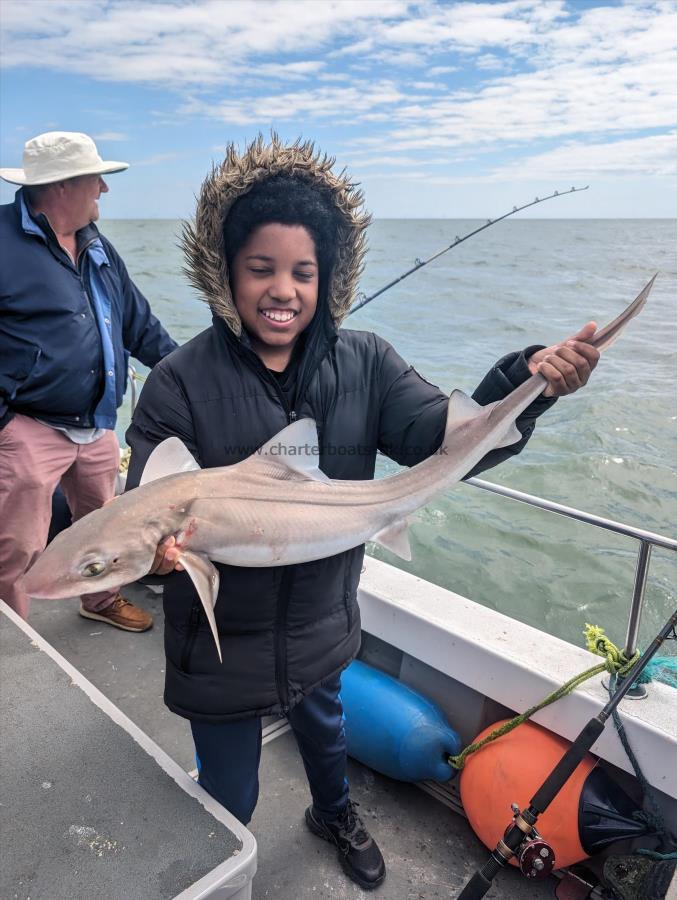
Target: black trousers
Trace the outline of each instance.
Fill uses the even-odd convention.
[[[303,761],[316,811],[323,818],[333,820],[347,803],[349,792],[346,774],[346,744],[340,695],[340,675],[322,683],[289,712],[287,717],[295,736]],[[259,790],[258,770],[261,752],[261,718],[254,717],[219,723],[191,720],[200,785],[245,825],[249,822],[256,806]]]

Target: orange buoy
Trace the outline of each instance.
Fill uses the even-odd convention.
[[[486,846],[493,849],[511,821],[511,803],[517,803],[520,809],[524,808],[569,747],[570,742],[531,722],[526,722],[468,757],[460,777],[460,790],[463,806],[474,831]],[[596,758],[587,753],[584,759],[546,811],[539,817],[537,829],[554,851],[557,868],[568,866],[587,857],[579,833],[579,805],[585,782],[596,765]],[[479,741],[504,722],[499,722],[482,731],[474,740]]]

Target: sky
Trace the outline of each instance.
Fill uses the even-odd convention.
[[[494,217],[537,196],[588,184],[591,190],[553,200],[522,215],[557,217],[677,217],[677,0],[507,0],[503,2],[442,2],[438,0],[131,0],[0,0],[0,165],[20,167],[24,141],[38,133],[54,130],[83,131],[95,138],[103,158],[130,162],[130,170],[110,177],[104,212],[106,218],[181,218],[191,216],[200,183],[230,141],[242,146],[258,134],[276,131],[283,139],[311,138],[363,187],[368,207],[377,218],[445,218]],[[11,202],[15,188],[2,182],[0,201]]]

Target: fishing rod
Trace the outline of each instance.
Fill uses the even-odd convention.
[[[514,206],[512,210],[494,219],[488,219],[486,223],[461,237],[456,236],[453,243],[437,252],[425,260],[416,259],[414,266],[369,296],[358,294],[358,302],[349,310],[348,315],[352,315],[380,295],[412,274],[470,238],[497,223],[521,211],[553,198],[587,190],[589,186],[580,188],[572,187],[568,190],[560,192],[556,190],[551,194],[541,198],[537,197],[532,201],[521,206]]]
[[[590,720],[532,798],[528,809],[520,811],[516,804],[512,805],[514,818],[483,867],[477,871],[463,889],[457,900],[480,900],[488,891],[496,874],[516,855],[520,871],[530,879],[546,878],[555,867],[554,851],[535,829],[539,815],[545,811],[571,776],[604,729],[606,722],[654,655],[666,639],[677,640],[677,608],[670,618],[624,679],[604,708]]]

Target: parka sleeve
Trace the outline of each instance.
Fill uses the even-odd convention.
[[[126,491],[138,486],[147,460],[154,448],[162,441],[171,436],[177,436],[199,462],[191,413],[185,394],[167,362],[162,362],[155,366],[148,376],[142,391],[130,425],[126,433],[126,440],[131,449],[131,455],[126,484]]]
[[[428,382],[411,366],[406,363],[386,341],[376,338],[381,358],[379,385],[380,395],[378,449],[400,464],[410,466],[423,461],[440,447],[445,432],[448,402],[448,397],[436,386]],[[526,359],[539,347],[532,346],[521,352],[511,353],[499,360],[484,377],[472,396],[482,406],[501,399],[530,377]],[[533,432],[536,418],[554,403],[554,399],[539,397],[515,421],[523,439],[510,446],[496,449],[487,454],[466,477],[471,477],[520,452]]]

